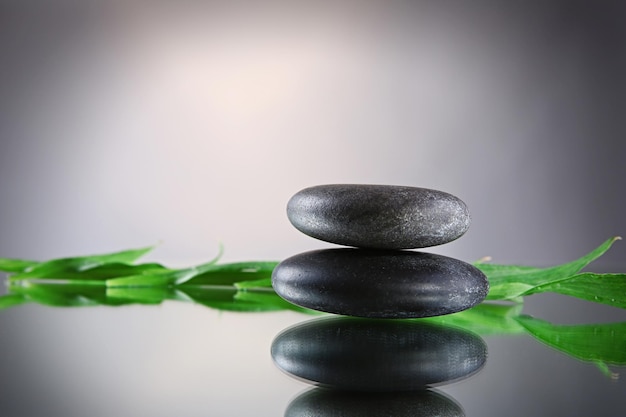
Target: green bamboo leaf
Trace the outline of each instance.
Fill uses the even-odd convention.
[[[130,287],[122,287],[120,288],[106,288],[106,296],[108,301],[114,301],[141,304],[160,304],[165,300],[175,298],[174,290],[166,287],[140,287],[136,288]]]
[[[474,265],[493,281],[496,282],[501,279],[507,279],[512,276],[517,276],[542,270],[541,268],[529,266],[496,264],[481,262],[475,262]]]
[[[152,274],[171,270],[158,263],[148,263],[135,265],[117,262],[116,262],[99,265],[85,270],[73,272],[74,271],[69,271],[58,278],[73,279],[105,280],[111,278],[129,276],[133,275]]]
[[[202,273],[209,269],[214,267],[213,260],[209,263],[188,268],[158,271],[151,273],[132,275],[125,277],[111,278],[106,280],[107,287],[165,287],[175,285],[179,281],[183,281]]]
[[[544,292],[553,292],[575,297],[586,300],[626,309],[626,274],[614,274],[580,273],[559,281],[533,288],[530,292],[523,294],[528,295]]]
[[[192,267],[180,269],[167,269],[152,271],[145,271],[141,274],[122,277],[111,278],[106,280],[107,287],[123,287],[128,286],[132,287],[151,286],[170,286],[184,283],[197,276],[222,267],[227,268],[229,264],[217,266],[216,264],[221,256],[222,250],[220,246],[220,251],[215,258],[206,263]]]
[[[148,273],[112,278],[106,280],[107,287],[135,287],[158,286],[170,286],[174,285],[180,280],[185,280],[202,273],[214,267],[214,261],[193,267],[173,270],[169,269],[160,270]]]
[[[263,306],[263,311],[270,311],[291,310],[308,314],[313,314],[322,315],[327,314],[321,312],[301,307],[288,302],[272,291],[262,290],[258,291],[252,290],[247,291],[239,291],[234,295],[235,301],[242,301],[255,304],[258,306]]]
[[[577,273],[583,268],[606,252],[619,237],[615,237],[606,241],[594,250],[586,255],[574,261],[564,264],[548,268],[530,268],[515,266],[510,270],[515,272],[510,275],[506,273],[507,267],[502,265],[498,266],[490,266],[491,270],[485,268],[486,264],[479,264],[476,266],[485,272],[490,282],[490,291],[486,300],[507,300],[520,297],[532,290],[532,288],[549,284],[549,283],[559,281]]]
[[[270,275],[277,262],[258,261],[217,264],[215,259],[207,263],[189,268],[174,270],[156,271],[156,272],[117,278],[108,279],[105,284],[110,287],[137,286],[203,286],[207,285],[218,286],[232,286],[237,282],[248,280],[256,280]]]
[[[137,249],[128,250],[106,254],[67,258],[56,259],[45,262],[39,263],[30,267],[26,268],[25,272],[10,276],[9,280],[17,280],[33,278],[44,279],[58,279],[63,277],[64,275],[69,277],[78,272],[84,271],[110,263],[132,263],[153,249],[153,247],[146,247]]]
[[[620,374],[612,372],[607,364],[603,362],[599,361],[595,361],[594,363],[601,372],[606,376],[612,379],[618,379]]]
[[[23,272],[29,268],[32,268],[40,262],[35,261],[18,259],[0,258],[0,271],[12,273],[19,273]]]
[[[222,288],[210,287],[182,286],[184,287],[177,287],[178,291],[187,296],[191,301],[214,309],[226,311],[239,312],[257,312],[274,311],[284,309],[284,307],[280,308],[273,304],[268,304],[255,300],[243,298],[237,298],[238,292],[235,288],[221,287]]]
[[[134,275],[123,277],[106,279],[105,284],[107,288],[122,287],[165,287],[173,285],[176,280],[176,271],[167,271],[165,272],[157,272],[153,274],[144,274]]]
[[[128,300],[109,298],[103,285],[93,285],[92,281],[87,281],[87,284],[82,284],[75,281],[60,284],[47,281],[38,282],[30,281],[19,281],[21,285],[11,285],[10,290],[12,294],[23,296],[26,300],[45,305],[53,306],[76,307],[102,305],[116,306],[120,305],[131,304]]]
[[[89,306],[98,305],[102,302],[97,301],[98,296],[93,293],[95,288],[97,292],[98,287],[91,286],[87,289],[63,284],[38,284],[28,283],[24,285],[10,288],[13,293],[22,295],[26,299],[44,305],[61,307],[80,306]]]
[[[516,334],[525,333],[525,328],[516,321],[522,311],[523,306],[520,304],[508,304],[482,303],[470,309],[456,313],[441,316],[419,319],[416,320],[433,322],[446,325],[450,325],[470,330],[482,336],[495,335]]]
[[[183,282],[176,282],[180,285],[236,285],[244,282],[264,280],[270,278],[273,270],[278,263],[273,261],[251,261],[249,262],[240,262],[224,264],[218,264],[214,267]]]
[[[7,294],[0,296],[0,310],[18,305],[24,304],[30,302],[24,295],[20,294]]]
[[[518,282],[510,282],[508,283],[502,283],[491,285],[489,291],[487,298],[489,300],[498,300],[521,301],[521,295],[531,291],[535,286],[524,283]]]
[[[272,289],[271,276],[269,277],[254,280],[235,282],[234,287],[240,290],[263,289]]]
[[[136,265],[114,262],[100,265],[83,270],[68,270],[56,272],[51,272],[49,276],[39,276],[34,272],[32,272],[11,277],[11,281],[15,282],[23,280],[44,280],[65,281],[79,283],[94,282],[94,285],[100,281],[104,285],[104,280],[112,278],[136,275],[143,275],[152,274],[165,271],[171,271],[162,265],[155,263],[149,263]]]
[[[582,361],[617,365],[626,365],[626,322],[602,324],[582,325],[557,325],[527,316],[520,316],[517,320],[531,335],[539,341],[553,348]]]

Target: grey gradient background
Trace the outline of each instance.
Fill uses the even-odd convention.
[[[473,222],[465,237],[432,251],[470,261],[489,255],[497,262],[549,265],[574,259],[613,235],[626,234],[624,183],[626,176],[626,3],[619,1],[413,1],[131,2],[15,2],[2,0],[0,10],[0,256],[41,259],[116,250],[162,242],[150,257],[175,266],[201,262],[214,256],[221,241],[225,248],[224,260],[281,259],[301,251],[328,246],[300,234],[286,221],[285,204],[300,188],[323,183],[387,183],[435,188],[460,196],[471,209]],[[26,307],[1,313],[14,328],[4,328],[2,349],[27,362],[47,351],[61,359],[65,345],[55,333],[78,328],[94,337],[138,335],[132,318],[121,326],[108,310],[41,321],[41,315],[63,315]],[[185,321],[183,338],[193,336],[197,310],[168,306],[135,319],[147,323]],[[598,270],[625,270],[623,241],[596,263]],[[262,341],[294,318],[288,315],[258,327]],[[119,397],[118,407],[100,410],[131,415],[133,399]],[[74,416],[87,411],[64,404],[57,413]],[[174,336],[159,341],[159,352],[171,352]],[[575,304],[581,311],[563,315],[563,319],[583,318],[587,304]],[[557,315],[558,303],[549,302],[540,312]],[[277,391],[270,384],[261,390],[268,402]],[[55,387],[70,392],[85,385],[68,383]],[[235,333],[222,336],[236,344],[241,341]],[[155,406],[152,415],[176,410]],[[167,385],[142,392],[147,398]],[[226,315],[227,319],[246,326],[243,319]],[[600,317],[611,317],[613,310],[600,310]],[[102,404],[87,395],[84,404]],[[113,381],[134,374],[107,376]],[[33,382],[22,373],[25,386]]]
[[[88,4],[33,2],[1,6],[0,131],[1,250],[6,257],[32,254],[44,257],[163,242],[160,253],[193,260],[215,253],[218,242],[224,242],[227,258],[279,258],[319,245],[290,227],[283,212],[287,199],[297,190],[314,184],[344,182],[404,184],[442,189],[462,197],[472,210],[473,223],[468,235],[438,251],[470,260],[490,254],[497,261],[548,264],[576,257],[610,236],[626,232],[624,216],[626,58],[623,2],[490,2],[486,1],[402,2],[193,2],[170,4],[101,1]],[[619,262],[620,256],[613,251],[605,262]]]

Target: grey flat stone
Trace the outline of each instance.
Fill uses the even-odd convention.
[[[464,202],[452,195],[441,191],[406,186],[337,184],[316,186],[301,190],[290,199],[287,206],[287,214],[290,221],[296,228],[305,234],[321,240],[342,245],[378,249],[400,249],[421,248],[443,244],[457,239],[466,232],[470,224],[470,217],[468,209]]]
[[[487,351],[485,342],[476,334],[459,328],[411,320],[378,320],[342,317],[327,317],[298,324],[280,333],[272,343],[271,352],[274,363],[280,369],[290,375],[316,385],[329,388],[358,391],[401,391],[421,389],[427,386],[440,385],[458,381],[476,373],[486,363]]]
[[[486,297],[489,287],[486,276],[474,266],[456,259],[434,254],[412,251],[387,251],[345,248],[339,248],[306,252],[286,259],[275,268],[272,275],[272,285],[276,293],[287,301],[302,307],[332,313],[352,316],[386,318],[403,318],[437,316],[462,311],[479,303]]]

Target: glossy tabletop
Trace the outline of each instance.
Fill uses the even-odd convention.
[[[163,295],[145,293],[108,294],[122,306],[101,305],[107,301],[93,292],[41,296],[38,300],[0,310],[0,411],[6,416],[104,416],[166,415],[300,416],[389,415],[544,416],[616,416],[625,414],[623,365],[626,354],[626,311],[556,295],[528,296],[524,304],[484,304],[455,317],[409,320],[367,320],[291,310],[268,293],[250,297],[227,290],[215,290],[162,301]],[[42,304],[62,304],[72,298],[74,307]]]

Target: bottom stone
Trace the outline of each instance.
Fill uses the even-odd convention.
[[[377,318],[413,318],[443,315],[465,310],[478,304],[486,298],[489,286],[486,276],[474,266],[459,260],[435,254],[412,251],[384,251],[344,248],[305,252],[286,259],[275,268],[272,275],[272,285],[277,294],[293,304],[320,311],[344,315]]]

